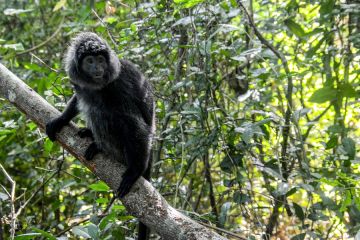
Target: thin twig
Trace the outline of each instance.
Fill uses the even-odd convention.
[[[0,164],[0,168],[6,177],[10,182],[12,186],[10,195],[9,195],[10,199],[11,211],[11,215],[10,232],[11,236],[9,237],[12,239],[14,239],[16,227],[17,214],[15,212],[15,199],[16,201],[15,193],[16,183],[10,176],[2,165],[3,164]],[[7,192],[6,190],[7,194],[9,194],[9,193]]]
[[[25,203],[20,206],[16,213],[17,216],[21,214],[22,211],[32,199],[36,196],[38,192],[40,192],[43,188],[57,173],[57,171],[55,171],[48,179],[44,181],[40,187],[29,197]]]
[[[61,72],[60,71],[55,69],[51,67],[47,64],[39,57],[36,55],[32,53],[30,53],[31,56],[35,58],[40,62],[46,66],[48,68],[53,71],[57,73]]]
[[[54,33],[47,39],[43,42],[27,50],[20,52],[16,54],[17,56],[25,54],[33,51],[45,45],[49,42],[54,38],[55,38],[58,33],[59,33],[62,28],[62,26],[64,22],[65,17],[63,17],[58,27]]]
[[[100,17],[94,9],[92,9],[92,11],[99,20],[104,26],[106,29],[109,36],[111,40],[114,45],[114,46],[118,46],[118,45],[115,40],[114,37],[110,31],[107,25]]]

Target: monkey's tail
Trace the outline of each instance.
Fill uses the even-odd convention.
[[[139,222],[138,229],[138,240],[148,240],[150,235],[150,233],[149,229],[146,225],[141,222]],[[151,174],[152,162],[152,157],[153,155],[151,151],[149,159],[148,167],[144,173],[143,176],[146,180],[150,181]]]
[[[141,222],[139,222],[138,229],[138,240],[148,240],[149,234],[149,230],[147,226]]]

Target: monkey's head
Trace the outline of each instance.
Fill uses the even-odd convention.
[[[102,88],[114,80],[119,74],[121,65],[119,60],[115,53],[109,46],[107,42],[94,33],[88,32],[83,32],[74,37],[65,55],[64,61],[65,65],[65,69],[70,78],[72,83],[82,88],[95,89],[100,89]]]

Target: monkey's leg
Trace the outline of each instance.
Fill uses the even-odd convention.
[[[125,133],[125,136],[127,136],[126,141],[124,141],[124,150],[127,166],[126,170],[122,177],[122,181],[118,189],[118,196],[121,198],[125,196],[129,192],[131,188],[138,178],[144,174],[148,167],[150,152],[149,142],[150,142],[147,131],[147,129],[141,128],[131,133]]]
[[[82,138],[88,137],[94,140],[92,131],[88,128],[82,128],[78,131],[78,135]]]
[[[67,106],[62,114],[58,117],[52,120],[46,124],[46,133],[51,141],[55,141],[56,137],[56,133],[57,133],[66,125],[71,121],[71,119],[75,117],[79,112],[78,108],[77,107],[77,99],[75,93],[69,101]]]

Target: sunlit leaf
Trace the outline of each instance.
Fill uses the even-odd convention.
[[[186,8],[190,8],[195,6],[203,2],[205,0],[174,0],[174,3],[178,4],[181,7]]]
[[[2,46],[3,48],[14,49],[16,51],[23,51],[24,49],[23,45],[21,43],[18,43],[14,44],[6,44]]]
[[[102,181],[99,181],[99,182],[89,185],[90,188],[95,191],[100,192],[105,192],[109,191],[110,188]]]
[[[33,9],[17,9],[7,8],[9,9],[5,9],[3,13],[5,14],[3,15],[7,15],[11,16],[23,13],[25,13],[33,11]]]
[[[289,29],[289,30],[293,33],[298,37],[300,38],[305,36],[305,32],[301,26],[297,23],[290,19],[286,19],[288,20],[285,20],[285,24]]]
[[[59,1],[58,1],[53,9],[53,12],[57,11],[61,8],[65,6],[66,2],[66,0],[61,0]]]

